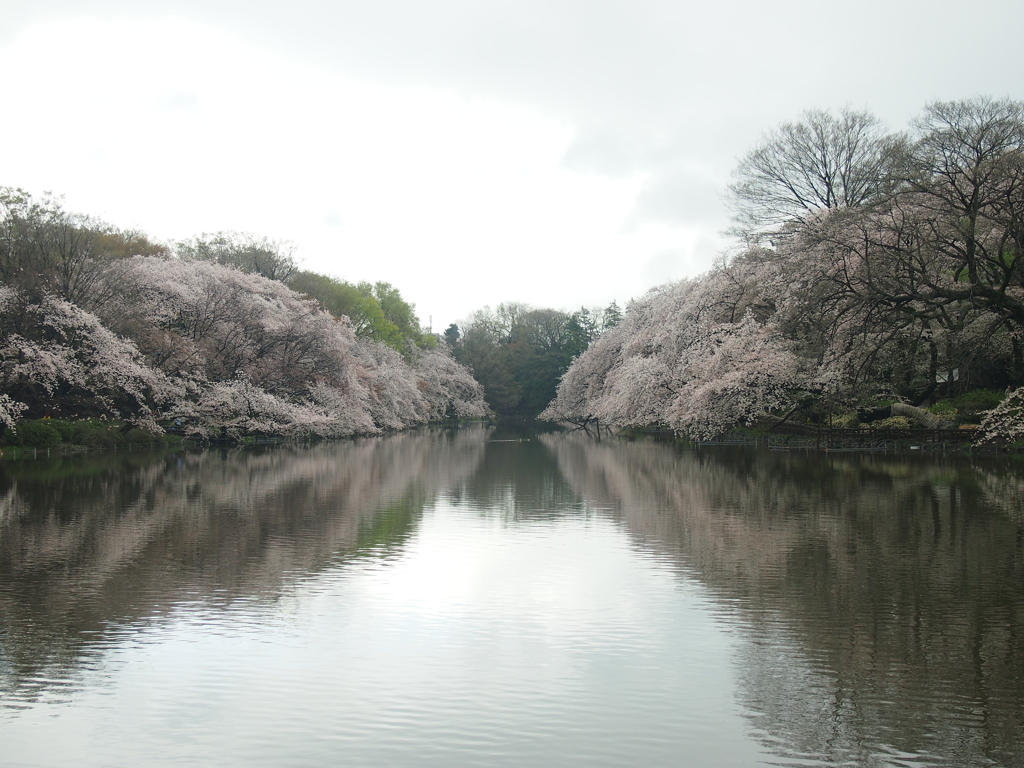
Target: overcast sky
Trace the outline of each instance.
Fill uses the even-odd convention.
[[[386,280],[399,288],[436,332],[483,306],[511,300],[564,309],[624,302],[658,283],[701,273],[728,244],[723,194],[735,161],[767,130],[809,108],[866,107],[899,129],[928,102],[983,94],[1024,98],[1018,36],[1024,25],[1024,3],[1001,0],[973,2],[874,0],[840,4],[819,0],[690,2],[655,0],[359,0],[180,0],[0,0],[0,69],[4,80],[0,144],[0,185],[64,194],[67,207],[167,241],[220,230],[246,231],[293,242],[304,267],[350,280]]]

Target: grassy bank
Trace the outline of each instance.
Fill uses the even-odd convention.
[[[80,420],[42,419],[24,421],[18,424],[15,430],[7,429],[0,437],[0,454],[5,458],[15,458],[37,456],[41,454],[61,454],[120,449],[171,448],[180,446],[183,440],[180,436],[169,433],[154,433],[124,422],[109,420],[90,419]]]

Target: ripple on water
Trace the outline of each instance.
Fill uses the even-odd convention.
[[[228,459],[206,466],[210,499],[139,515],[139,527],[107,522],[99,510],[67,514],[61,523],[26,520],[19,536],[48,543],[21,564],[0,533],[0,692],[0,737],[5,759],[16,765],[328,765],[505,766],[566,765],[1020,766],[1024,736],[1021,658],[1021,561],[1013,519],[983,506],[958,507],[975,486],[907,466],[858,465],[852,457],[814,465],[802,481],[792,457],[681,453],[663,446],[566,441],[488,452],[468,450],[466,466],[430,465],[439,444],[367,442],[244,466],[247,508],[219,494],[235,471]],[[387,446],[387,463],[373,465],[370,454]],[[375,472],[385,479],[376,489],[359,485]]]

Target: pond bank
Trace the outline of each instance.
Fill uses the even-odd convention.
[[[915,452],[945,454],[1000,454],[1021,453],[1022,446],[990,442],[979,444],[977,431],[968,429],[867,429],[815,428],[793,424],[793,427],[772,430],[742,429],[732,431],[710,440],[695,441],[676,434],[670,430],[619,430],[610,434],[617,439],[633,440],[644,437],[650,437],[660,441],[675,442],[696,447],[731,445],[767,447],[772,450],[788,450],[834,452],[881,452],[886,453]]]

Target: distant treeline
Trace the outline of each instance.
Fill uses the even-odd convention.
[[[140,232],[120,230],[88,216],[68,212],[52,197],[37,199],[19,189],[0,188],[0,430],[17,433],[19,422],[38,420],[116,420],[154,432],[170,429],[185,436],[279,435],[333,437],[401,429],[431,421],[483,417],[488,413],[480,386],[448,350],[420,328],[414,309],[389,283],[354,284],[298,270],[287,245],[248,235],[219,233],[168,246],[154,242]]]
[[[468,366],[483,386],[486,400],[491,409],[499,415],[534,419],[554,397],[560,379],[574,359],[584,351],[599,334],[620,322],[622,315],[615,301],[604,310],[583,308],[571,313],[547,308],[536,308],[520,303],[501,303],[494,311],[487,307],[477,311],[460,327],[454,324],[447,329],[442,338],[453,351],[456,359]]]

